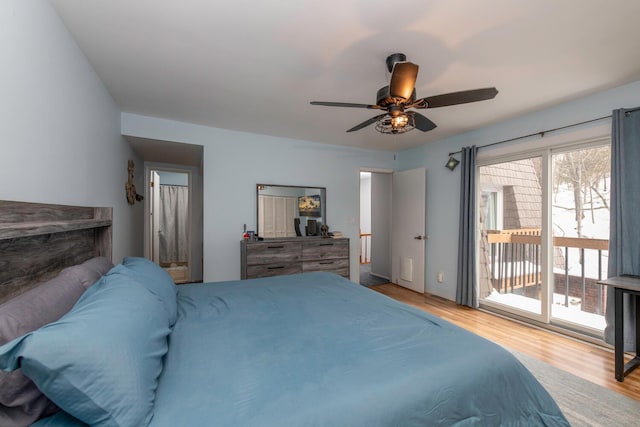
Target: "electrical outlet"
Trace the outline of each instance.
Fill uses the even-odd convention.
[[[444,273],[443,271],[439,271],[437,274],[437,279],[438,283],[443,283],[444,279]]]

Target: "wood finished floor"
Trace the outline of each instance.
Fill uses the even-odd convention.
[[[505,347],[525,354],[614,391],[640,401],[640,368],[628,375],[622,384],[615,380],[613,352],[609,349],[552,332],[506,319],[486,312],[458,305],[451,301],[432,295],[424,295],[389,283],[370,287],[372,289],[395,299],[436,315]]]

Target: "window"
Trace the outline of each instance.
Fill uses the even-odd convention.
[[[482,212],[481,219],[484,223],[484,228],[490,230],[497,230],[502,228],[503,219],[502,216],[502,189],[499,189],[488,187],[481,189],[481,208]]]
[[[551,323],[597,337],[601,336],[605,324],[603,316],[605,297],[602,287],[595,283],[605,276],[608,259],[610,153],[610,144],[607,140],[546,150],[535,155],[513,156],[509,159],[483,162],[478,169],[478,238],[479,242],[478,261],[479,294],[483,305],[546,323]]]

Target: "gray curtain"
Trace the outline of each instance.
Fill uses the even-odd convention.
[[[476,245],[475,241],[476,229],[475,215],[476,201],[476,177],[475,172],[476,168],[477,146],[461,148],[461,172],[460,211],[458,253],[458,264],[456,298],[456,303],[475,308],[479,307],[475,261]]]
[[[163,265],[174,263],[179,264],[186,264],[188,260],[188,187],[171,185],[160,185],[159,248],[160,263]]]
[[[612,112],[611,177],[610,226],[608,276],[611,277],[624,274],[640,275],[640,168],[637,163],[640,158],[640,111],[633,112],[620,109]],[[625,351],[635,350],[635,299],[625,295],[624,312]],[[614,289],[608,287],[607,292],[605,340],[612,345],[614,341]]]

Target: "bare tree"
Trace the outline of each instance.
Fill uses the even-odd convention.
[[[554,187],[556,188],[561,184],[567,184],[573,190],[577,236],[582,237],[585,199],[588,191],[590,197],[590,206],[592,221],[594,208],[592,193],[595,193],[602,202],[606,209],[610,209],[606,198],[600,189],[601,185],[605,185],[610,172],[610,150],[608,146],[592,148],[564,153],[558,156],[554,164]]]

